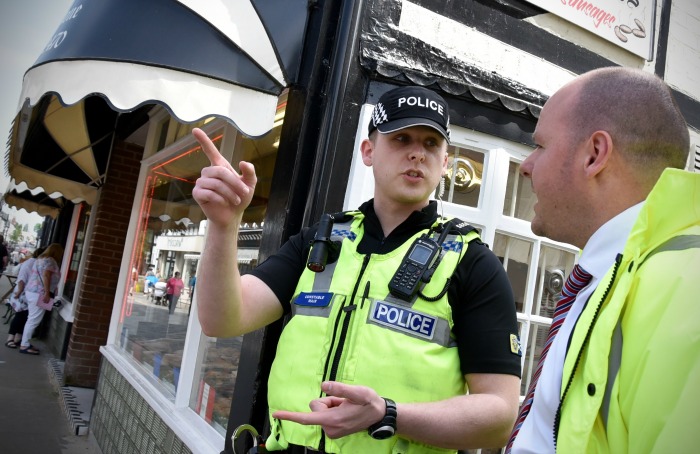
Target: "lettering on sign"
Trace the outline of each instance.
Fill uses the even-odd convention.
[[[652,60],[653,39],[656,9],[656,0],[526,0],[540,7],[607,40],[612,43],[648,60]]]
[[[167,241],[167,246],[173,248],[178,248],[182,247],[183,242],[183,238],[168,238]]]
[[[68,32],[65,30],[58,32],[53,36],[45,47],[44,52],[54,49],[58,48],[65,40],[67,36]],[[74,19],[76,19],[79,13],[83,8],[82,4],[75,7],[72,7],[64,17],[62,21],[59,25],[60,26]]]

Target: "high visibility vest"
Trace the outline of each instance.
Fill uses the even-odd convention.
[[[356,250],[364,232],[361,213],[353,212],[350,221],[334,224],[331,240],[341,242],[338,260],[328,264],[323,272],[303,271],[291,304],[293,316],[283,332],[278,344],[276,357],[270,374],[268,396],[270,415],[277,410],[309,412],[309,401],[322,396],[321,383],[328,380],[371,387],[381,395],[399,402],[433,402],[465,394],[466,387],[452,330],[453,318],[446,291],[450,279],[466,250],[468,242],[479,237],[474,228],[451,230],[442,245],[442,258],[430,281],[419,293],[425,297],[417,296],[408,302],[390,295],[388,284],[416,238],[429,232],[422,229],[397,249],[387,254],[360,254]],[[306,426],[287,421],[276,420],[270,416],[271,434],[266,444],[267,450],[284,449],[290,444],[324,449],[328,453],[404,452],[436,453],[455,452],[419,444],[399,437],[375,441],[364,431],[334,440],[324,436],[320,426]],[[447,220],[438,220],[432,227],[437,227]]]
[[[578,319],[571,337],[563,369],[559,425],[554,428],[557,438],[556,451],[563,453],[674,453],[696,452],[700,443],[700,433],[694,424],[700,416],[700,331],[698,327],[700,284],[700,175],[676,169],[666,169],[647,199],[634,225],[618,262],[603,278]]]

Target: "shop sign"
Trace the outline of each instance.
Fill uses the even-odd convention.
[[[237,259],[239,263],[249,263],[254,260],[258,259],[258,249],[247,249],[239,248],[238,251]]]
[[[656,4],[656,0],[528,0],[529,2],[542,8],[603,38],[612,43],[648,60],[653,58],[654,31]]]
[[[160,250],[195,252],[199,252],[203,250],[203,237],[198,235],[196,236],[168,236],[164,235],[157,238],[155,246]]]

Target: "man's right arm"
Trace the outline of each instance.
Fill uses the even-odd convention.
[[[205,334],[212,337],[232,337],[253,331],[269,324],[281,317],[283,312],[281,304],[274,293],[263,281],[252,275],[241,276],[238,269],[237,250],[238,223],[235,229],[221,229],[210,224],[199,268],[198,281],[196,287],[199,319]]]
[[[203,131],[195,128],[192,133],[201,145],[212,165],[203,169],[192,193],[208,220],[207,236],[200,263],[198,281],[196,288],[200,323],[205,334],[214,337],[228,337],[240,335],[262,327],[281,317],[283,312],[279,301],[270,288],[260,280],[252,276],[242,277],[238,269],[237,250],[238,229],[244,212],[252,199],[257,179],[253,165],[245,162],[239,163],[241,174],[237,173],[230,164],[219,152]]]

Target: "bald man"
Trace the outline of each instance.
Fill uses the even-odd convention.
[[[546,356],[531,405],[524,405],[508,447],[512,453],[583,452],[692,452],[700,445],[700,433],[695,426],[700,414],[700,250],[700,175],[683,171],[690,149],[688,128],[665,82],[653,75],[630,68],[604,68],[581,75],[555,93],[544,106],[533,137],[537,148],[522,164],[520,173],[530,180],[538,200],[531,227],[534,233],[583,248],[578,264],[590,275],[591,282],[578,293]]]

